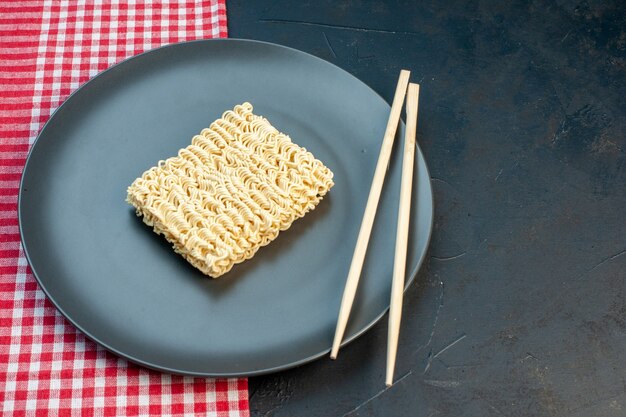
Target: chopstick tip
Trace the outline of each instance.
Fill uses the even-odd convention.
[[[333,360],[334,360],[337,358],[338,354],[338,350],[339,350],[338,346],[335,345],[337,344],[333,344],[330,355],[330,359]]]

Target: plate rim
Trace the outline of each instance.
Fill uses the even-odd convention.
[[[199,39],[168,44],[125,58],[100,72],[73,91],[52,113],[37,135],[28,152],[19,181],[17,208],[19,233],[22,250],[38,286],[61,315],[87,338],[108,351],[132,363],[157,371],[178,375],[197,377],[228,378],[251,377],[274,373],[298,367],[316,360],[330,353],[331,347],[320,352],[296,361],[259,370],[239,372],[194,372],[171,368],[154,364],[134,357],[117,349],[101,341],[73,320],[49,293],[31,261],[23,229],[23,204],[22,200],[24,179],[28,170],[32,155],[41,137],[60,110],[77,95],[97,78],[134,59],[166,49],[194,43],[239,43],[260,44],[302,54],[338,69],[360,83],[389,105],[388,101],[383,98],[378,92],[350,72],[331,62],[304,51],[280,44],[252,39],[238,38],[212,38],[210,39]],[[404,293],[414,281],[428,253],[434,224],[435,205],[429,168],[420,146],[416,143],[417,150],[422,156],[430,187],[430,205],[432,214],[429,225],[425,248],[421,254],[415,267],[406,278]],[[361,336],[377,324],[389,309],[387,305],[375,318],[352,335],[342,340],[341,347],[344,347]]]

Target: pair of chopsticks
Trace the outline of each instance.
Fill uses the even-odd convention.
[[[336,359],[344,334],[358,285],[383,185],[390,158],[403,104],[407,94],[406,107],[406,124],[399,207],[389,320],[386,379],[386,386],[392,385],[398,342],[401,317],[406,264],[411,196],[415,150],[419,92],[419,84],[409,83],[410,72],[402,69],[398,82],[371,187],[341,303],[336,330],[331,352],[331,359]]]

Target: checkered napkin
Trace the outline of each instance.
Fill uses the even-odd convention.
[[[91,77],[124,58],[161,45],[194,39],[227,36],[226,17],[224,0],[200,0],[140,1],[11,0],[0,2],[0,413],[5,416],[128,415],[182,415],[249,416],[246,379],[217,380],[174,376],[148,370],[134,365],[109,353],[84,337],[58,313],[39,288],[30,271],[20,245],[17,215],[17,197],[20,177],[29,147],[53,110],[73,91]]]

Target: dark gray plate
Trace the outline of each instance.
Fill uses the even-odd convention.
[[[20,191],[19,211],[22,239],[32,270],[44,291],[64,316],[85,334],[108,349],[139,364],[169,372],[202,376],[256,375],[289,368],[323,356],[331,346],[339,305],[390,106],[364,83],[334,65],[300,51],[267,43],[242,40],[209,40],[167,46],[127,60],[97,76],[69,98],[43,128],[26,163]],[[167,243],[144,225],[125,202],[126,187],[147,168],[172,155],[225,110],[249,100],[261,114],[328,165],[335,174],[335,186],[319,206],[254,257],[218,280],[208,279],[173,252]],[[388,309],[401,167],[396,146],[345,342],[351,341],[374,324]],[[415,180],[408,268],[412,281],[428,246],[433,217],[432,192],[424,158],[419,152]]]

